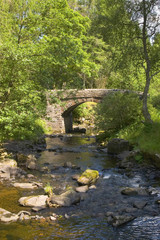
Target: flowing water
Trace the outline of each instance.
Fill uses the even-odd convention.
[[[64,239],[68,240],[75,239],[84,240],[89,239],[100,240],[142,240],[160,240],[160,216],[149,216],[139,217],[132,221],[120,227],[115,228],[108,224],[104,214],[95,215],[90,213],[89,208],[82,203],[82,207],[74,206],[69,210],[63,207],[62,216],[66,211],[71,217],[67,219],[61,218],[57,222],[53,222],[42,220],[38,221],[34,220],[7,224],[0,224],[0,240],[31,240]],[[68,185],[75,185],[75,183],[70,176],[79,172],[78,166],[82,171],[88,168],[99,170],[101,176],[103,176],[102,185],[107,183],[108,189],[112,195],[110,200],[114,202],[114,191],[116,192],[121,185],[127,184],[134,187],[139,182],[143,182],[140,176],[136,176],[132,179],[128,179],[125,175],[118,172],[115,167],[116,160],[109,156],[104,152],[97,151],[95,144],[95,138],[93,137],[76,136],[72,137],[66,135],[52,138],[47,138],[47,150],[41,153],[41,156],[38,161],[40,167],[43,171],[34,173],[37,177],[44,185],[49,182],[52,186],[54,191],[58,193],[66,189]],[[2,185],[0,185],[0,197],[1,207],[16,213],[24,208],[18,206],[17,202],[20,196],[28,195],[32,195],[36,192],[31,191],[29,192],[19,191],[16,189],[11,187],[7,189]],[[49,209],[41,213],[46,216],[50,211],[53,213],[55,209]],[[66,166],[68,162],[78,167],[73,169]],[[101,207],[103,212],[103,204],[98,207],[98,211]],[[90,203],[93,208],[94,213],[94,203]],[[95,200],[93,196],[92,198],[93,202]],[[42,190],[38,191],[43,194]],[[99,186],[97,183],[97,190]]]

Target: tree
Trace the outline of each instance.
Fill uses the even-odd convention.
[[[105,79],[105,86],[108,88],[116,88],[136,90],[142,90],[143,82],[141,83],[139,80],[140,75],[137,71],[136,66],[136,58],[131,58],[131,55],[136,55],[135,45],[139,44],[139,42],[134,42],[130,40],[133,35],[135,27],[135,23],[132,22],[129,15],[126,10],[125,5],[125,0],[120,1],[114,0],[96,0],[94,8],[94,13],[91,18],[92,20],[91,28],[89,33],[96,38],[101,38],[104,43],[107,47],[105,51],[106,56],[106,60],[105,67],[101,68],[104,74],[103,79]]]
[[[35,122],[42,112],[42,108],[43,93],[54,86],[58,88],[75,86],[82,89],[83,79],[80,74],[84,73],[91,78],[92,72],[96,68],[96,64],[90,60],[90,57],[83,46],[83,42],[86,37],[86,32],[89,25],[89,19],[70,9],[66,1],[62,0],[48,0],[44,1],[38,0],[31,0],[27,1],[23,0],[0,0],[0,89],[0,137],[8,137],[25,138],[32,134],[36,129]]]
[[[136,0],[132,1],[128,0],[126,5],[127,7],[127,11],[129,11],[132,21],[136,22],[139,27],[140,31],[139,30],[135,32],[134,36],[142,42],[142,44],[143,48],[138,51],[140,55],[140,63],[143,67],[145,72],[145,77],[146,81],[144,90],[143,99],[143,114],[145,118],[145,122],[152,123],[151,117],[149,112],[148,109],[147,100],[147,96],[149,91],[150,83],[153,77],[159,73],[160,72],[159,68],[160,64],[155,70],[155,63],[154,61],[155,57],[153,57],[154,39],[155,35],[159,32],[160,22],[160,10],[159,12],[160,1],[158,0]],[[159,55],[156,61],[159,62],[160,60]]]
[[[93,18],[92,25],[92,31],[95,36],[101,35],[106,44],[111,47],[111,58],[112,66],[108,75],[108,82],[107,86],[113,86],[123,88],[129,88],[133,90],[144,90],[143,105],[143,113],[146,122],[152,122],[151,117],[148,110],[147,99],[150,83],[154,76],[159,73],[159,67],[160,59],[155,49],[159,52],[159,45],[153,41],[160,29],[160,12],[159,8],[160,2],[159,0],[124,0],[120,1],[114,0],[96,0],[96,6],[95,17]],[[114,83],[116,78],[118,78],[116,83]]]

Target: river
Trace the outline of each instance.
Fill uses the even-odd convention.
[[[106,152],[97,150],[94,137],[64,135],[51,137],[46,138],[47,146],[46,150],[42,152],[38,162],[39,166],[42,171],[35,171],[34,173],[39,181],[44,185],[48,183],[53,186],[53,191],[58,194],[69,186],[76,186],[76,182],[72,180],[72,175],[89,168],[100,171],[100,180],[97,181],[96,188],[84,194],[84,200],[78,205],[67,208],[50,209],[44,210],[37,215],[45,216],[54,212],[62,216],[58,221],[54,222],[43,220],[36,221],[34,220],[5,224],[0,223],[0,240],[20,240],[61,239],[72,240],[70,239],[81,240],[91,239],[98,240],[142,240],[156,240],[160,239],[160,211],[160,207],[155,205],[151,214],[147,214],[149,210],[144,210],[138,209],[139,214],[135,219],[119,227],[114,227],[109,224],[106,219],[106,211],[117,209],[121,207],[126,208],[131,204],[131,199],[125,196],[121,196],[119,189],[123,186],[135,186],[135,184],[145,187],[148,183],[143,174],[136,173],[132,178],[127,176],[124,172],[116,168],[116,159],[111,156],[108,156]],[[7,194],[0,196],[1,206],[10,211],[17,212],[25,208],[18,205],[17,201],[20,196],[36,194],[32,191],[28,192],[15,190],[15,188],[10,187],[7,191],[10,191],[11,195]],[[149,197],[147,201],[149,206],[154,201],[154,197]],[[3,194],[6,190],[6,186],[0,185],[0,190]],[[68,162],[77,167],[75,168],[66,167]],[[153,183],[157,190],[160,190],[159,183]],[[37,193],[42,193],[42,190],[38,190]],[[153,214],[154,211],[159,214]],[[4,197],[6,195],[6,203]],[[142,197],[144,202],[144,197]]]

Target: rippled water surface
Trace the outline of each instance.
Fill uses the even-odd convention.
[[[26,222],[20,223],[20,222],[8,224],[0,224],[0,240],[19,240],[60,239],[64,239],[69,240],[75,239],[87,240],[85,239],[104,240],[142,240],[140,239],[149,240],[160,240],[160,217],[151,217],[147,216],[142,218],[138,218],[121,227],[115,228],[107,224],[105,217],[87,217],[87,208],[86,210],[86,216],[79,215],[78,213],[68,219],[59,219],[59,221],[55,223],[49,222],[43,220]],[[66,137],[47,138],[47,148],[51,151],[44,151],[39,159],[39,165],[42,167],[47,166],[50,174],[59,174],[54,171],[56,166],[59,167],[63,166],[67,161],[80,167],[84,170],[88,167],[99,170],[100,172],[104,169],[109,169],[104,176],[104,181],[106,181],[113,176],[118,182],[120,178],[124,181],[123,176],[115,175],[112,169],[115,164],[115,160],[109,157],[103,152],[98,152],[94,146],[95,139],[86,137]],[[7,203],[4,204],[4,208],[11,211],[16,212],[21,210],[16,208],[15,203],[20,195],[20,193],[14,189],[13,193],[13,204],[10,196],[10,200],[7,198],[10,207],[7,209]],[[66,168],[62,173],[67,180],[69,172]],[[47,178],[47,173],[41,174],[40,178]],[[5,190],[0,186],[1,193]],[[131,183],[134,187],[136,181]],[[0,198],[2,202],[6,198]],[[15,205],[15,211],[13,210]]]

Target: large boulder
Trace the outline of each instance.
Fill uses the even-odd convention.
[[[76,204],[76,203],[80,202],[80,195],[77,193],[72,189],[69,190],[65,192],[60,195],[57,195],[53,194],[50,198],[50,202],[51,204],[63,207],[68,207],[72,205],[72,204]]]
[[[47,195],[39,195],[37,196],[33,196],[23,197],[19,199],[19,201],[20,205],[24,206],[35,207],[42,207],[46,206],[46,201],[48,197]]]
[[[95,170],[87,169],[86,171],[82,173],[82,174],[77,180],[80,185],[90,185],[95,183],[99,177],[99,172]]]
[[[109,141],[107,146],[108,148],[108,153],[111,154],[119,154],[124,151],[128,151],[129,149],[129,142],[123,139],[115,138],[116,139],[111,139],[113,140]]]

